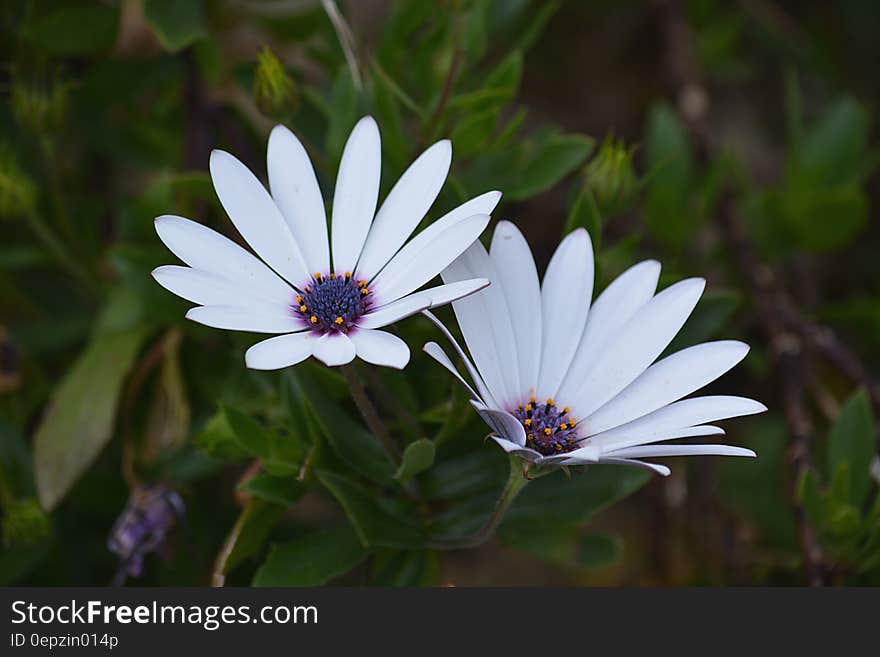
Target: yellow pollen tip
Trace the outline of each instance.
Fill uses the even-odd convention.
[[[341,325],[343,322],[344,321],[342,317],[341,316],[337,316],[334,321],[337,325]]]
[[[545,435],[551,435],[552,431],[552,429],[548,427],[547,427],[543,430]]]
[[[319,272],[315,272],[314,274],[314,278],[319,279],[321,278],[321,273]]]
[[[564,430],[568,429],[568,425],[566,423],[562,423],[560,426],[560,429]]]
[[[570,408],[566,406],[566,407],[563,408],[563,413],[568,414],[570,410]]]
[[[555,449],[558,451],[560,451],[562,450],[562,446],[558,443],[555,445]]]
[[[310,317],[310,321],[312,324],[316,324],[318,321],[318,320],[317,316],[313,315]]]
[[[345,273],[345,278],[350,278],[351,276],[351,272],[347,271]]]
[[[361,294],[363,295],[367,295],[369,292],[369,290],[365,287],[361,289]]]
[[[296,302],[299,304],[303,303],[302,302],[302,296],[298,295],[296,297]]]
[[[555,401],[551,398],[547,398],[546,403],[547,405],[551,406],[551,407],[555,405],[554,402]]]
[[[524,410],[527,411],[527,412],[532,410],[532,406],[531,404],[527,404]]]
[[[307,306],[305,305],[300,305],[299,309],[300,309],[301,312],[306,312],[307,310]]]
[[[330,279],[334,279],[336,278],[336,274],[335,273],[331,273],[329,276]]]
[[[358,287],[365,287],[367,283],[365,280],[362,280],[358,282]]]
[[[529,418],[528,418],[524,420],[525,427],[526,426],[531,426],[532,420]]]
[[[536,402],[536,398],[533,396],[531,397],[530,398],[530,403],[534,404]]]
[[[528,434],[527,435],[527,440],[531,441],[532,440],[534,439],[534,434],[530,433]]]

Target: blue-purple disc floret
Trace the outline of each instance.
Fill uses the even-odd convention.
[[[365,280],[357,281],[347,271],[342,277],[332,273],[327,276],[315,274],[313,279],[295,298],[292,307],[293,311],[304,319],[312,330],[320,333],[337,332],[348,333],[355,323],[370,307],[370,293]]]
[[[583,439],[578,436],[575,419],[569,415],[570,409],[566,407],[559,408],[552,399],[548,399],[544,402],[537,402],[533,396],[527,403],[517,405],[512,413],[523,425],[526,435],[526,446],[546,456],[564,453],[577,449]]]

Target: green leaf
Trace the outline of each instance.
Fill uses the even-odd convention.
[[[422,438],[409,444],[406,448],[403,454],[402,461],[397,471],[394,475],[394,478],[402,482],[407,481],[414,476],[428,469],[433,465],[435,456],[435,447],[433,441],[426,438]]]
[[[34,435],[34,467],[39,500],[46,510],[51,510],[94,460],[111,437],[118,403],[124,380],[146,336],[144,328],[115,333],[97,334],[85,351],[79,357],[54,391],[45,415]]]
[[[343,508],[362,543],[366,547],[378,545],[405,548],[421,546],[422,534],[414,521],[408,518],[399,510],[393,510],[382,504],[382,500],[356,483],[340,475],[319,469],[315,474],[319,480],[337,500]]]
[[[253,456],[266,457],[270,455],[271,438],[268,431],[255,419],[237,410],[223,405],[222,410],[230,428],[241,447]]]
[[[514,50],[502,60],[494,70],[487,76],[484,87],[489,88],[496,88],[509,90],[511,97],[515,94],[522,78],[523,64],[523,54],[521,50]]]
[[[829,480],[833,478],[842,463],[848,464],[850,484],[850,501],[857,506],[861,506],[871,487],[870,468],[875,449],[875,426],[870,401],[864,390],[859,390],[845,403],[830,433],[828,451],[828,472]]]
[[[114,8],[98,3],[87,5],[60,8],[29,23],[23,30],[25,38],[55,55],[82,55],[99,52],[111,48],[116,38],[117,30],[117,12]]]
[[[521,200],[537,195],[553,186],[584,163],[594,147],[594,141],[585,135],[563,135],[552,134],[527,143],[519,156],[517,186],[507,192],[507,196],[512,200]]]
[[[688,211],[689,197],[694,175],[694,154],[687,132],[673,109],[666,104],[654,106],[650,112],[645,132],[645,164],[648,169],[649,182],[644,206],[648,228],[657,239],[671,248],[681,248],[691,239],[698,216]]]
[[[530,531],[526,528],[516,531],[508,529],[500,537],[504,544],[523,551],[549,562],[564,566],[571,565],[575,562],[577,551],[577,535],[579,528],[575,525],[564,524],[551,528],[543,528],[537,531]]]
[[[456,124],[452,131],[451,138],[458,157],[467,158],[479,152],[493,134],[499,118],[499,111],[493,107],[485,110],[466,114],[464,119]]]
[[[364,560],[371,553],[361,543],[357,535],[348,525],[333,529],[307,534],[294,541],[273,545],[265,561],[256,572],[253,581],[253,586],[318,586],[352,569]]]
[[[810,470],[805,470],[802,475],[797,489],[798,493],[798,498],[803,506],[808,517],[811,522],[818,525],[822,523],[824,511],[823,499],[819,489],[815,474]]]
[[[832,185],[858,182],[863,173],[864,153],[869,142],[870,122],[870,115],[864,107],[852,98],[843,98],[835,103],[805,135],[800,148],[795,151],[790,165],[794,170],[789,175],[806,178],[812,183]]]
[[[428,586],[435,585],[440,573],[440,561],[436,552],[425,550],[409,550],[405,551],[385,550],[375,556],[373,569],[372,585],[401,587],[408,586]]]
[[[343,408],[320,389],[306,382],[301,387],[302,393],[310,405],[321,431],[338,457],[361,474],[378,483],[388,483],[392,481],[394,466],[379,442],[372,434],[351,418]]]
[[[587,520],[590,516],[638,490],[650,479],[649,473],[629,467],[605,465],[601,467],[590,467],[586,473],[573,472],[570,480],[560,472],[540,478],[527,486],[512,505],[500,528],[500,533],[551,530],[563,524],[578,524]]]
[[[303,483],[292,477],[278,477],[267,474],[259,474],[239,486],[239,490],[249,493],[262,500],[289,507],[295,503],[305,492],[306,488]]]
[[[570,207],[564,231],[565,235],[578,228],[585,228],[590,235],[594,250],[598,250],[601,241],[602,223],[600,213],[592,194],[586,187],[582,187],[579,191]]]
[[[234,462],[242,461],[248,457],[249,452],[238,440],[230,425],[224,410],[220,409],[209,419],[193,440],[196,447],[208,455],[221,461]]]
[[[752,224],[757,237],[764,246],[783,253],[797,247],[818,252],[833,250],[849,244],[868,222],[868,196],[862,188],[853,184],[827,187],[804,181],[800,182],[787,182],[783,188],[756,196],[751,204]]]
[[[577,557],[577,561],[582,565],[591,569],[598,569],[606,567],[614,563],[620,557],[621,547],[620,539],[606,534],[594,534],[585,537],[581,543]]]
[[[263,467],[272,476],[289,476],[297,473],[302,465],[306,450],[305,435],[309,432],[302,427],[293,427],[298,433],[282,435],[265,427],[255,419],[233,408],[224,406],[222,412],[235,441],[248,455],[263,459]],[[210,438],[223,436],[210,436]]]
[[[268,502],[255,498],[244,508],[226,540],[225,551],[227,555],[222,567],[222,573],[227,574],[243,561],[257,553],[263,546],[272,529],[282,516],[286,510],[285,506]]]
[[[328,124],[326,140],[326,148],[329,157],[335,168],[341,158],[342,152],[347,139],[358,118],[357,114],[358,94],[348,68],[342,67],[334,82],[329,100],[328,115]]]
[[[201,0],[187,0],[182,2],[178,0],[144,0],[143,8],[145,17],[159,39],[164,48],[172,52],[179,50],[191,44],[206,35]]]

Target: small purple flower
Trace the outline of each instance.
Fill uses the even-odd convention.
[[[182,499],[177,492],[160,484],[138,486],[133,490],[126,508],[117,520],[108,539],[108,548],[120,557],[120,566],[117,576],[118,584],[127,576],[137,577],[141,574],[144,555],[158,548],[178,519],[184,515],[185,507]]]

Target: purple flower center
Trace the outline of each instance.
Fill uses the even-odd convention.
[[[533,396],[527,403],[518,405],[511,413],[522,423],[526,433],[526,446],[546,456],[569,452],[577,448],[583,439],[578,436],[575,426],[575,419],[569,415],[569,407],[559,408],[552,399],[548,399],[543,403],[537,403]]]
[[[322,334],[329,332],[348,332],[358,318],[368,310],[370,303],[370,293],[365,280],[356,281],[348,271],[342,277],[332,273],[326,277],[316,273],[312,282],[304,287],[302,293],[296,295],[292,309],[306,321],[312,330]]]

